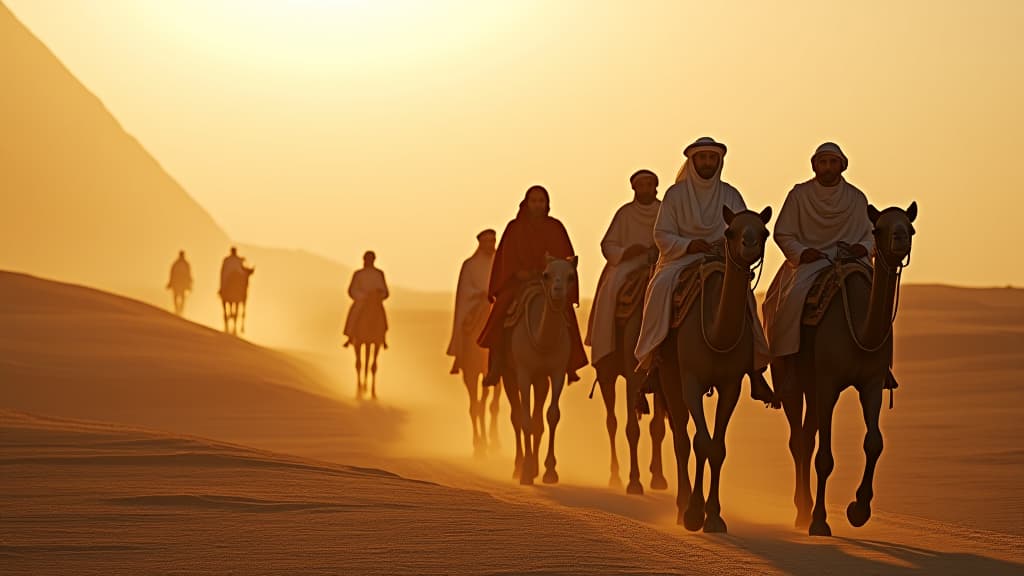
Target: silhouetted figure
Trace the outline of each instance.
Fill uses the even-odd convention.
[[[574,372],[587,363],[573,306],[579,302],[575,255],[567,233],[561,222],[549,216],[549,195],[542,186],[532,186],[520,204],[518,217],[507,225],[496,253],[489,283],[489,297],[493,303],[485,328],[477,342],[489,349],[489,371],[484,384],[493,385],[502,379],[510,402],[517,445],[516,466],[521,484],[531,484],[538,471],[537,451],[544,424],[538,416],[549,384],[553,396],[546,416],[551,429],[544,482],[557,482],[554,452],[554,434],[560,415],[558,404],[568,371],[570,381],[579,380]],[[537,413],[530,409],[531,385],[535,396]],[[517,314],[510,319],[509,313],[518,302]]]
[[[447,352],[454,359],[450,374],[461,374],[469,397],[474,449],[478,456],[484,454],[488,446],[488,430],[486,426],[487,401],[492,388],[481,386],[480,378],[486,368],[486,352],[476,341],[486,322],[489,309],[488,294],[488,282],[496,247],[496,231],[488,229],[477,234],[478,247],[472,256],[464,261],[460,270],[457,288],[452,333]],[[501,395],[495,392],[490,408],[491,419],[490,432],[491,449],[498,449],[498,432],[497,419]]]
[[[753,373],[757,355],[766,356],[766,351],[755,345],[758,339],[763,341],[751,290],[752,270],[763,258],[771,209],[758,213],[747,210],[738,191],[720,179],[726,147],[709,138],[701,138],[684,149],[686,159],[677,182],[667,190],[655,227],[655,238],[660,254],[658,265],[648,289],[642,329],[636,352],[638,359],[646,360],[660,342],[660,384],[671,419],[678,470],[677,519],[688,529],[722,533],[728,529],[720,514],[719,483],[726,452],[725,433],[740,394],[743,375]],[[690,444],[686,425],[692,416],[694,423],[695,480],[691,490],[688,471]],[[705,415],[703,396],[718,391],[713,436]],[[710,463],[711,478],[705,505],[704,473]],[[771,390],[765,382],[766,401],[772,400]]]
[[[247,267],[244,259],[238,255],[237,248],[232,247],[228,256],[223,260],[220,275],[221,281],[218,293],[221,298],[224,321],[224,329],[226,333],[238,334],[239,328],[239,316],[241,319],[241,333],[245,333],[245,323],[247,294],[250,277],[256,269]]]
[[[655,223],[661,203],[657,198],[658,177],[650,170],[639,170],[630,177],[630,184],[634,191],[634,199],[616,212],[600,246],[606,263],[599,280],[588,324],[586,343],[591,346],[591,361],[595,368],[606,410],[606,425],[610,444],[611,464],[610,487],[621,487],[616,446],[617,421],[615,413],[616,383],[620,376],[626,380],[626,433],[630,450],[630,470],[627,494],[643,494],[637,454],[641,414],[650,411],[642,387],[645,376],[636,370],[637,364],[634,353],[640,330],[644,295],[658,252],[653,236]],[[667,481],[663,474],[661,448],[665,433],[666,410],[659,391],[655,398],[654,417],[650,425],[652,441],[651,488],[659,490],[667,489]]]
[[[369,251],[364,254],[364,267],[354,273],[347,293],[354,300],[346,320],[344,335],[348,338],[343,347],[355,346],[358,394],[362,395],[366,390],[372,375],[372,397],[377,398],[376,388],[377,360],[380,348],[387,349],[386,336],[388,325],[383,303],[390,295],[383,272],[374,266],[376,257],[374,252]]]
[[[186,296],[193,288],[193,279],[189,262],[186,259],[184,250],[182,250],[172,265],[167,288],[172,291],[175,314],[181,316],[183,313]]]
[[[825,486],[834,466],[831,443],[833,409],[841,392],[852,385],[858,392],[867,431],[864,443],[866,463],[863,479],[846,513],[852,526],[862,526],[870,517],[874,470],[882,449],[882,436],[878,425],[883,389],[894,385],[890,371],[892,360],[892,325],[904,259],[909,258],[917,208],[913,202],[908,209],[890,208],[880,212],[868,204],[865,195],[841,176],[849,162],[837,144],[824,143],[810,159],[816,178],[798,185],[788,194],[775,228],[775,240],[787,258],[770,286],[763,310],[766,329],[773,352],[772,374],[790,426],[789,445],[796,469],[795,501],[797,508],[796,526],[809,528],[810,535],[831,535],[825,512]],[[819,448],[814,462],[818,480],[816,498],[810,496],[810,463],[817,436]],[[873,268],[868,256],[875,250]]]

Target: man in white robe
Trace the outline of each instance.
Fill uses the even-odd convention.
[[[477,235],[478,247],[472,256],[463,262],[458,280],[452,332],[446,355],[454,357],[450,374],[457,374],[461,370],[465,376],[475,378],[486,370],[487,350],[478,345],[477,338],[483,329],[487,319],[489,310],[488,292],[491,267],[496,248],[496,231],[489,229],[481,232]]]
[[[802,311],[809,291],[819,273],[831,264],[826,256],[835,259],[840,242],[849,245],[851,254],[867,261],[874,247],[871,223],[867,213],[868,203],[865,194],[842,177],[849,161],[838,145],[828,142],[818,147],[810,161],[816,177],[794,187],[789,193],[776,221],[773,237],[786,258],[769,287],[763,307],[765,327],[773,358],[773,375],[778,385],[788,386],[792,371],[787,368],[790,358],[799,351]]]
[[[628,277],[637,270],[648,266],[648,251],[657,249],[654,242],[653,230],[661,202],[657,198],[658,177],[650,170],[639,170],[630,177],[630,184],[634,191],[634,199],[617,210],[601,242],[602,253],[607,260],[599,280],[588,324],[588,330],[585,343],[592,348],[591,363],[596,366],[598,362],[615,351],[615,317],[618,294]]]
[[[344,334],[349,338],[343,346],[347,347],[354,342],[379,345],[387,350],[386,335],[388,325],[383,303],[389,296],[389,292],[383,271],[375,267],[375,252],[369,251],[364,254],[364,267],[353,274],[348,292],[353,301],[345,325]]]
[[[641,333],[635,352],[641,370],[651,368],[653,355],[669,333],[672,313],[672,295],[682,269],[699,262],[713,248],[713,244],[723,239],[727,227],[722,214],[722,207],[726,206],[734,212],[746,211],[746,206],[738,190],[720,179],[727,146],[702,136],[683,151],[687,159],[677,175],[676,183],[666,191],[655,226],[654,239],[659,251],[659,260],[646,292]],[[774,394],[762,375],[769,362],[768,347],[759,322],[752,322],[755,364],[749,374],[751,382],[751,396],[758,401],[774,402]],[[756,320],[756,305],[752,290],[749,294],[750,312]]]

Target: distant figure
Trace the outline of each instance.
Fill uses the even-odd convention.
[[[626,380],[626,431],[630,452],[630,471],[627,492],[631,494],[643,494],[637,454],[640,431],[639,420],[642,414],[650,411],[642,387],[645,375],[636,371],[637,362],[633,353],[639,336],[644,296],[658,252],[654,239],[654,228],[661,203],[657,198],[658,177],[649,170],[639,170],[628,179],[634,192],[633,200],[619,208],[615,214],[601,243],[601,250],[606,260],[598,285],[590,316],[586,344],[591,345],[591,361],[595,368],[606,410],[606,426],[610,443],[611,465],[610,487],[621,487],[616,446],[617,421],[615,412],[616,384],[620,376]],[[661,490],[668,489],[667,481],[663,474],[661,447],[666,431],[665,422],[668,417],[659,391],[655,397],[654,418],[650,425],[652,443],[651,488]]]
[[[246,267],[244,258],[238,256],[237,248],[232,247],[229,255],[222,261],[220,289],[218,293],[222,300],[225,331],[237,335],[239,326],[239,314],[241,317],[241,333],[245,333],[245,316],[249,278],[254,273],[255,269]]]
[[[488,228],[477,235],[478,247],[474,254],[463,262],[458,280],[452,333],[447,354],[455,358],[450,373],[454,375],[460,372],[469,396],[474,448],[477,455],[482,455],[488,447],[488,437],[485,422],[487,403],[491,388],[481,386],[479,380],[486,368],[486,350],[480,347],[476,341],[486,322],[489,309],[487,294],[489,277],[496,246],[496,232]],[[490,408],[491,417],[490,438],[492,448],[497,448],[498,436],[497,418],[500,402],[500,394],[495,393]]]
[[[189,262],[186,259],[184,250],[182,250],[172,265],[170,276],[166,289],[172,290],[175,314],[181,316],[183,312],[187,293],[191,292],[193,288],[193,279]]]
[[[344,334],[347,338],[344,347],[355,345],[358,393],[362,395],[366,390],[369,378],[372,374],[372,397],[376,398],[376,379],[378,354],[381,347],[387,350],[386,335],[388,325],[383,303],[390,295],[383,272],[374,266],[376,257],[374,252],[369,251],[364,254],[364,267],[353,274],[348,292],[353,301],[346,320]]]
[[[893,322],[897,307],[902,269],[909,260],[918,206],[914,202],[905,210],[894,206],[880,211],[868,203],[866,195],[842,177],[849,161],[838,145],[828,142],[819,146],[810,159],[815,178],[796,185],[787,196],[776,223],[774,239],[786,257],[769,289],[763,306],[765,327],[773,355],[772,375],[790,427],[789,445],[796,469],[794,500],[797,510],[796,527],[808,529],[811,536],[831,536],[825,506],[825,486],[833,469],[832,438],[833,411],[840,394],[850,386],[857,391],[866,428],[864,440],[865,469],[854,499],[847,508],[847,520],[857,528],[870,519],[875,468],[884,446],[879,421],[883,390],[897,387],[890,370],[893,357]],[[817,493],[812,499],[810,472],[816,442],[819,447],[813,461],[817,478]]]

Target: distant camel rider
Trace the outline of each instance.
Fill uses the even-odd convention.
[[[172,291],[174,304],[175,313],[180,316],[183,312],[185,299],[187,293],[192,291],[193,287],[193,279],[189,262],[186,259],[184,250],[180,250],[177,258],[172,265],[167,288]]]
[[[384,274],[381,270],[375,267],[376,254],[372,251],[367,251],[364,255],[364,267],[353,274],[348,292],[353,301],[346,322],[344,333],[347,338],[344,347],[350,346],[353,342],[380,346],[387,350],[386,335],[388,324],[383,303],[390,295]]]
[[[229,281],[232,276],[243,274],[246,270],[244,258],[238,256],[237,247],[231,247],[229,255],[223,260],[221,269],[220,280],[220,287],[218,294],[224,297],[224,290]]]
[[[505,319],[513,303],[530,280],[540,277],[546,265],[545,254],[558,258],[570,258],[575,254],[566,229],[560,221],[548,215],[550,203],[548,191],[538,184],[528,190],[515,219],[508,223],[498,245],[491,271],[488,297],[493,303],[487,322],[477,342],[483,347],[489,349],[488,372],[483,382],[487,387],[497,385],[503,374],[505,363],[503,348],[506,336]],[[568,313],[571,352],[568,370],[569,383],[580,380],[576,372],[588,363],[575,313]],[[579,304],[578,287],[570,297],[570,304]]]

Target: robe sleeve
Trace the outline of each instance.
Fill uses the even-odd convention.
[[[667,261],[677,260],[685,256],[690,240],[678,234],[680,228],[678,220],[677,199],[679,194],[685,193],[685,189],[675,188],[670,188],[664,200],[659,209],[654,231],[654,240],[663,259]]]
[[[775,242],[779,247],[790,264],[796,266],[800,264],[800,257],[807,248],[799,239],[799,218],[796,194],[798,189],[794,188],[787,196],[775,225],[773,237]]]
[[[606,232],[602,240],[601,245],[602,254],[610,265],[615,266],[619,264],[625,251],[629,247],[623,245],[621,229],[621,208],[615,215]]]

